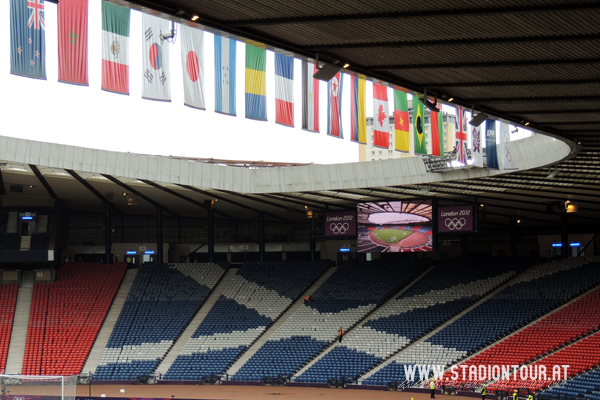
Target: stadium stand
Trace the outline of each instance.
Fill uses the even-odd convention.
[[[555,365],[561,366],[565,365],[569,367],[565,370],[561,368],[561,381],[566,371],[567,378],[589,371],[599,366],[600,362],[600,333],[595,333],[561,349],[531,364],[527,369],[527,373],[522,377],[520,373],[517,376],[518,380],[499,380],[490,385],[490,389],[498,389],[507,387],[511,388],[518,387],[528,388],[531,390],[540,390],[560,381],[552,376],[552,372]],[[546,372],[548,380],[543,380],[537,379],[541,367]]]
[[[162,358],[182,332],[226,271],[228,265],[221,265],[214,263],[196,264],[149,264],[141,266],[97,368],[94,379],[99,380],[135,380],[138,376],[152,373]]]
[[[331,261],[326,260],[317,262],[291,262],[245,263],[241,268],[187,343],[165,376],[166,380],[199,380],[206,375],[221,373],[269,326],[326,270]]]
[[[31,235],[31,242],[30,249],[33,250],[43,250],[48,249],[51,234],[48,232],[44,232],[46,233],[35,233]]]
[[[326,382],[330,379],[354,378],[396,352],[400,349],[446,321],[519,272],[527,265],[527,261],[509,262],[505,259],[491,258],[467,264],[462,261],[450,261],[442,262],[396,299],[379,310],[362,326],[350,334],[343,344],[338,346],[295,380],[298,382]]]
[[[561,384],[554,386],[539,394],[540,398],[548,400],[580,399],[591,400],[600,400],[600,368],[596,368],[586,373],[569,380]]]
[[[337,339],[339,326],[346,332],[364,317],[396,293],[430,265],[431,261],[399,262],[395,260],[377,260],[368,263],[362,262],[351,262],[343,264],[336,271],[311,297],[311,302],[302,305],[240,369],[231,379],[241,381],[257,381],[266,376],[274,377],[282,375],[291,374]]]
[[[0,236],[0,251],[19,251],[21,242],[21,236],[17,233],[2,233]]]
[[[582,293],[600,284],[599,264],[597,259],[574,258],[557,261],[531,268],[509,283],[507,287],[425,341],[399,353],[395,360],[364,380],[364,384],[384,385],[391,381],[402,381],[406,379],[404,365],[420,364],[449,365],[465,357],[532,322]]]
[[[0,374],[5,370],[13,323],[18,290],[18,283],[6,283],[0,286]]]
[[[547,354],[570,344],[584,336],[592,333],[600,328],[600,303],[600,288],[598,288],[551,314],[534,324],[512,335],[493,346],[467,360],[462,364],[468,367],[472,365],[523,365]],[[476,379],[466,379],[466,383],[477,385],[484,383]],[[458,377],[456,384],[463,384],[462,376]]]
[[[49,375],[72,375],[80,372],[102,324],[126,270],[126,263],[118,263],[108,266],[101,263],[67,263],[59,268],[55,283],[36,283],[34,287],[22,374]]]

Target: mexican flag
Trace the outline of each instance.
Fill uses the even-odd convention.
[[[113,92],[124,94],[129,94],[129,46],[130,24],[130,9],[122,7],[103,1],[102,4],[102,35],[103,39],[102,50],[102,89]]]

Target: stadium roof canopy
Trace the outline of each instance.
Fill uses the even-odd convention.
[[[132,0],[133,7],[153,9],[176,20],[200,16],[196,23],[215,32],[258,41],[298,56],[349,66],[348,70],[420,93],[424,91],[449,104],[457,104],[563,140],[569,145],[569,154],[544,165],[506,174],[474,173],[444,174],[442,179],[405,180],[379,185],[367,180],[361,187],[340,186],[324,190],[302,190],[299,186],[252,194],[215,187],[174,189],[200,202],[220,196],[252,208],[261,209],[278,218],[301,218],[302,206],[336,209],[353,208],[357,202],[387,198],[398,199],[420,196],[438,197],[451,201],[475,201],[486,204],[486,219],[506,226],[509,218],[523,218],[525,222],[539,227],[557,225],[560,215],[546,211],[562,201],[579,202],[579,210],[568,222],[594,229],[600,218],[600,26],[600,3],[596,0],[433,0],[422,2],[365,0],[272,0],[250,1],[228,0]],[[164,200],[174,210],[184,214],[192,203],[156,187],[154,181],[136,180],[132,185],[138,185],[149,199]],[[105,191],[120,193],[122,187],[105,176],[83,175],[82,179]],[[4,170],[5,192],[9,190],[8,180],[39,176],[33,171],[20,174]],[[71,184],[60,196],[94,196]],[[243,217],[254,211],[229,203],[227,212]],[[68,172],[61,179],[73,183],[76,178]],[[109,0],[122,5],[122,0]]]

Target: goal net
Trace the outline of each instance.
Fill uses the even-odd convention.
[[[0,390],[1,400],[75,400],[77,384],[77,376],[50,376],[28,375],[8,375],[0,374]]]

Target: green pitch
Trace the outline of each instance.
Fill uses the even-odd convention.
[[[372,231],[373,236],[379,240],[386,243],[393,244],[400,241],[413,233],[413,231],[402,230],[396,229],[380,229]]]

